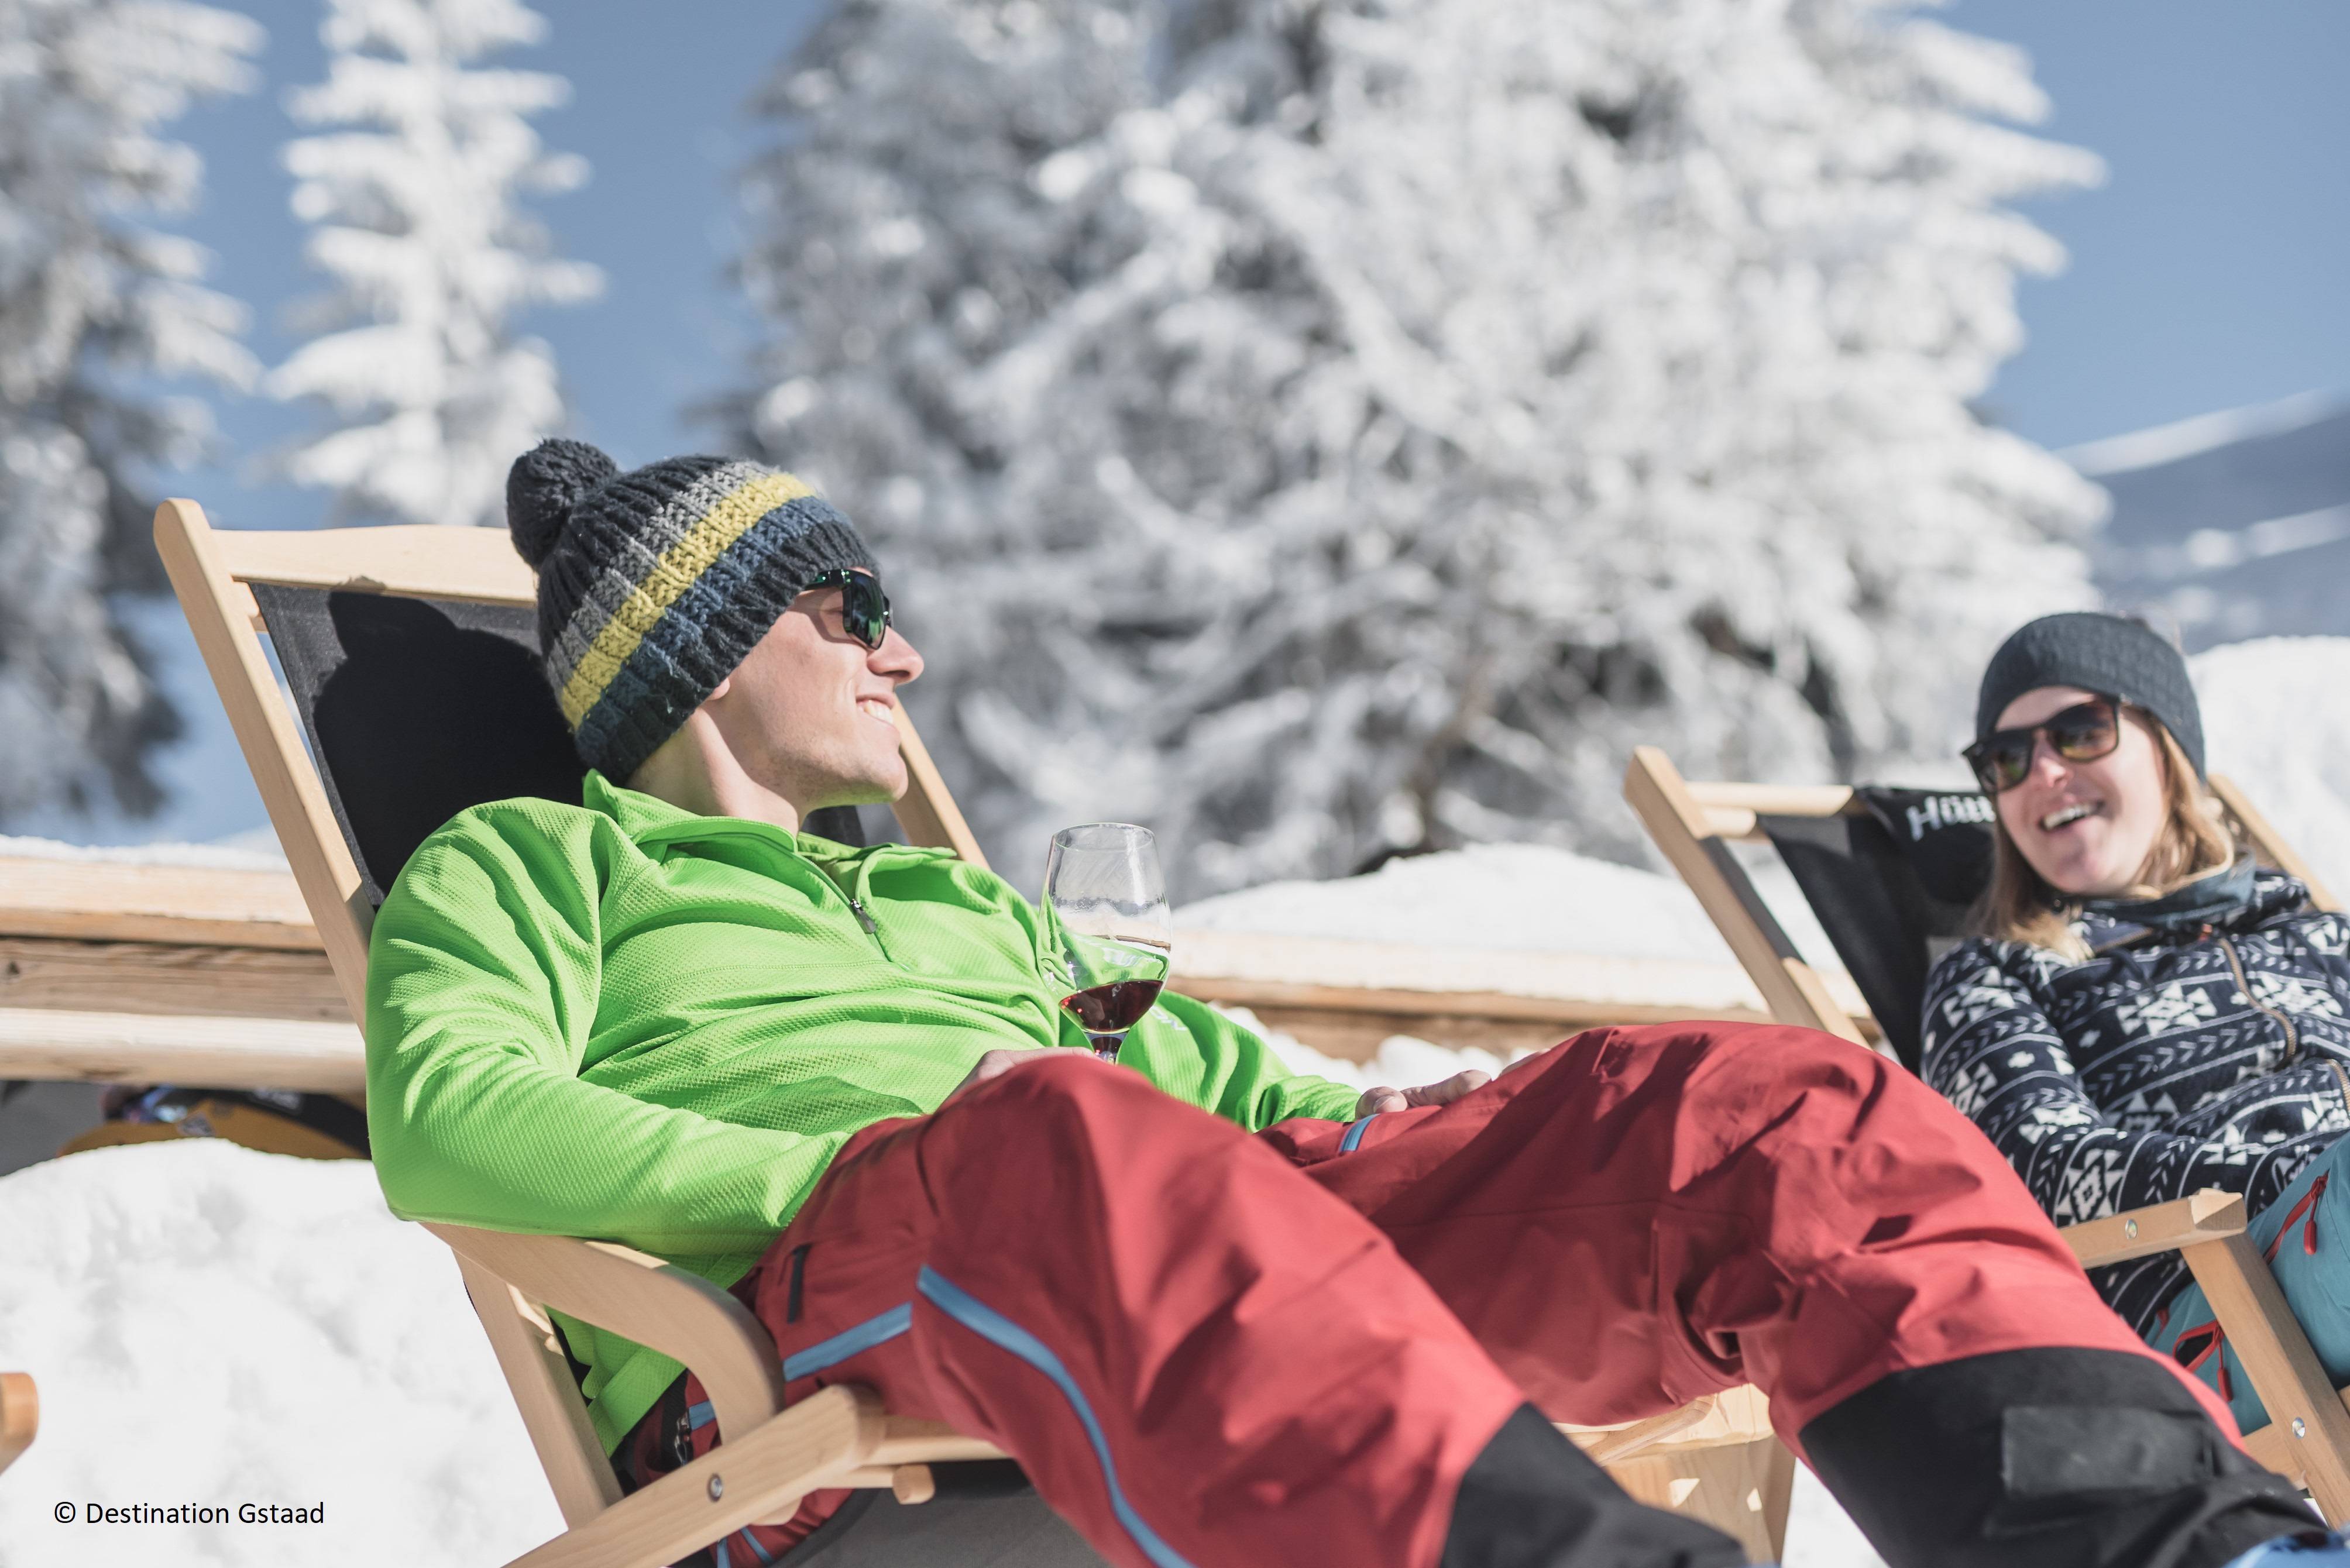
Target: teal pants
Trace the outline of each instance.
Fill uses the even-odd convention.
[[[2336,1141],[2251,1223],[2250,1236],[2265,1256],[2289,1305],[2334,1386],[2350,1385],[2350,1136]],[[2248,1434],[2271,1421],[2230,1343],[2224,1336],[2199,1285],[2191,1284],[2172,1301],[2147,1341],[2220,1392],[2230,1405],[2241,1429]]]

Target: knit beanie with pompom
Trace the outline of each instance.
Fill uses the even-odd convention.
[[[606,453],[586,442],[551,438],[515,461],[507,480],[507,519],[516,550],[537,572],[538,634],[546,672],[583,759],[616,784],[625,784],[764,636],[800,592],[829,570],[876,570],[871,554],[849,521],[789,472],[754,463],[710,456],[671,457],[624,473]]]

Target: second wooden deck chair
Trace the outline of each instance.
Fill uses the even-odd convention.
[[[1640,747],[1628,768],[1624,793],[1659,848],[1696,895],[1781,1022],[1821,1029],[1866,1044],[1869,1033],[1912,1072],[1918,1068],[1924,987],[1933,959],[1960,935],[1967,909],[1989,876],[1989,804],[1973,792],[1687,783],[1662,751]],[[2214,1191],[2067,1228],[2061,1232],[2086,1268],[2178,1249],[2205,1292],[2272,1420],[2247,1441],[2262,1464],[2307,1489],[2330,1523],[2350,1521],[2350,1395],[2336,1394],[2258,1250],[2248,1238],[2242,1199]],[[1777,850],[1875,1015],[1857,1021],[1835,1005],[1821,977],[1799,953],[1730,845],[1765,842]],[[2210,786],[2260,859],[2302,878],[2322,908],[2337,909],[2328,891],[2230,781],[2213,774]]]
[[[1033,1568],[1099,1561],[1022,1485],[1006,1492],[1003,1457],[983,1442],[888,1415],[856,1389],[831,1389],[785,1408],[774,1344],[733,1297],[654,1259],[604,1242],[432,1226],[453,1251],[569,1530],[520,1560],[534,1566],[666,1563],[754,1521],[788,1515],[803,1493],[822,1486],[862,1489],[819,1558],[827,1566],[1015,1563]],[[160,551],[353,1014],[362,1016],[369,930],[382,893],[422,839],[465,805],[518,794],[576,800],[582,769],[537,669],[535,580],[501,532],[457,527],[388,527],[291,533],[214,532],[192,502],[167,501],[155,519]],[[1620,1428],[1573,1434],[1638,1497],[1709,1519],[1761,1556],[1777,1555],[1793,1464],[1770,1435],[1760,1396],[1742,1390]],[[702,1459],[624,1499],[589,1422],[547,1308],[614,1331],[683,1363],[702,1379],[727,1441]],[[907,839],[985,862],[910,723],[900,735],[913,785],[896,813]],[[269,634],[294,702],[284,702],[258,634]]]

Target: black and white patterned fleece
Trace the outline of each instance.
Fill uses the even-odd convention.
[[[2289,877],[2262,872],[2244,903],[2202,925],[2168,933],[2092,913],[2074,922],[2095,956],[2079,964],[2030,944],[1972,939],[1946,952],[1929,974],[1923,1010],[1923,1075],[1988,1135],[2060,1226],[2218,1188],[2242,1194],[2255,1215],[2350,1126],[2345,1082],[2332,1064],[2350,1064],[2350,920],[2309,908],[2304,887]],[[2188,1276],[2175,1251],[2092,1272],[2103,1297],[2143,1336]]]

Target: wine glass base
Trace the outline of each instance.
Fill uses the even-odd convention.
[[[1097,1060],[1113,1063],[1118,1061],[1125,1035],[1122,1032],[1114,1035],[1088,1035],[1093,1054]]]

